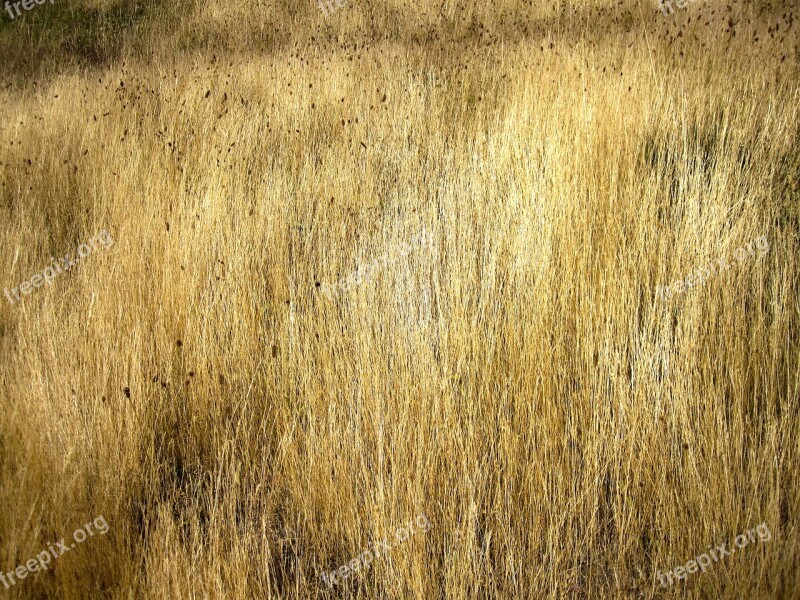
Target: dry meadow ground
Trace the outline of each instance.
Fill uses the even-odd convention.
[[[0,575],[0,599],[477,598],[800,598],[800,224],[800,8],[794,1],[695,1],[664,16],[653,0],[581,2],[354,0],[326,16],[312,1],[54,0],[0,21]],[[708,568],[661,586],[659,577],[723,543],[736,550]],[[109,526],[59,556],[27,562],[101,516]],[[112,240],[61,274],[52,263],[105,231]],[[660,290],[712,261],[730,264],[668,295]],[[335,285],[357,269],[366,277]],[[386,535],[392,548],[370,551]]]

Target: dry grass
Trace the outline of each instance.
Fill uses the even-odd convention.
[[[12,288],[105,227],[116,243],[13,306],[0,296],[0,572],[8,571],[102,513],[111,528],[0,595],[15,598],[798,598],[800,482],[798,437],[800,142],[797,13],[791,2],[698,2],[666,18],[650,3],[600,1],[532,7],[510,0],[491,4],[355,1],[325,22],[315,4],[110,2],[55,2],[0,26],[0,49],[7,58],[0,93],[0,286]],[[320,578],[421,512],[433,524],[365,572],[329,590]],[[726,256],[763,233],[771,250],[665,304],[654,293],[703,262]],[[762,522],[774,539],[744,549],[666,591],[654,577]],[[351,291],[326,299],[319,288],[408,243],[426,227],[434,238]]]

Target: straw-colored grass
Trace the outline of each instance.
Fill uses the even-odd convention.
[[[793,2],[696,2],[666,18],[651,2],[497,3],[355,0],[326,20],[314,3],[55,1],[0,25],[0,234],[0,287],[12,289],[105,228],[115,242],[13,305],[0,295],[0,572],[7,573],[100,514],[109,522],[109,534],[92,538],[0,594],[12,598],[732,598],[798,598],[800,280],[799,15]],[[329,589],[321,577],[423,513],[432,523],[364,571]],[[667,589],[655,577],[764,522],[772,533]],[[732,269],[663,302],[655,290],[720,257]],[[387,256],[364,282],[327,297],[321,292],[360,267]],[[764,235],[770,249],[737,262],[733,251]],[[427,229],[431,245],[411,243]]]

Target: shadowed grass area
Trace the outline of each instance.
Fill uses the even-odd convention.
[[[105,2],[98,6],[64,0],[34,6],[29,12],[20,8],[22,15],[11,20],[6,12],[0,13],[4,18],[0,19],[0,52],[3,56],[3,73],[26,79],[40,77],[45,74],[50,75],[71,67],[101,69],[119,59],[124,49],[145,53],[151,36],[157,31],[172,26],[186,10],[190,10],[194,2],[184,1],[177,3],[160,0],[126,0]]]

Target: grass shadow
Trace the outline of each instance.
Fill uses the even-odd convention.
[[[25,11],[20,3],[20,15],[12,20],[4,9],[0,16],[0,52],[4,57],[1,75],[4,80],[34,80],[43,76],[59,73],[70,67],[87,68],[104,68],[120,57],[124,49],[129,48],[140,50],[144,48],[147,35],[156,24],[162,25],[177,17],[177,11],[164,0],[118,0],[104,7],[77,6],[57,0],[39,5],[35,4],[30,11]]]

